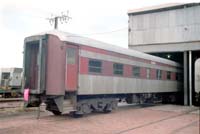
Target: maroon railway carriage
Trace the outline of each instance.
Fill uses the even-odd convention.
[[[42,102],[46,103],[46,109],[56,114],[67,113],[72,112],[80,115],[94,111],[100,111],[109,112],[117,107],[118,101],[124,99],[129,103],[138,103],[158,101],[171,101],[175,99],[174,96],[180,89],[181,85],[179,81],[181,72],[180,65],[171,61],[146,54],[140,52],[119,47],[108,44],[91,39],[55,30],[25,38],[24,51],[24,88],[29,96],[26,96],[25,103],[27,107],[32,106],[39,106]]]

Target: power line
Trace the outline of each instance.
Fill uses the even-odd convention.
[[[93,35],[104,34],[108,34],[116,32],[123,31],[128,29],[128,27],[124,27],[122,28],[110,31],[103,32],[97,33],[83,34],[86,35]]]
[[[66,36],[68,37],[77,37],[86,36],[97,35],[108,34],[115,33],[121,31],[127,30],[128,28],[129,27],[124,27],[122,28],[110,31],[102,32],[97,33],[83,34],[79,35],[81,36],[77,35],[72,35],[74,34],[71,35]]]

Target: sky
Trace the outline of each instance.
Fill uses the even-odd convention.
[[[5,67],[23,67],[23,46],[24,38],[40,32],[48,31],[53,29],[53,25],[50,24],[47,18],[57,15],[66,14],[69,10],[69,16],[73,18],[68,21],[68,23],[59,23],[58,28],[59,30],[72,33],[91,38],[115,45],[123,47],[128,48],[128,18],[127,11],[131,9],[136,9],[156,5],[170,3],[179,3],[200,2],[197,0],[0,0],[0,64],[0,68]]]

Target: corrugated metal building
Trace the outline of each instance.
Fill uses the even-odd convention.
[[[194,63],[196,59],[200,57],[200,16],[199,18],[200,10],[200,3],[192,3],[180,4],[174,3],[172,4],[168,4],[139,9],[133,10],[128,10],[129,22],[129,48],[137,50],[173,60],[183,64],[184,72],[184,105],[192,105],[194,101]]]

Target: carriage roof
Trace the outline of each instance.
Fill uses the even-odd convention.
[[[57,36],[61,41],[63,41],[73,43],[80,45],[83,45],[97,48],[122,54],[136,57],[152,61],[153,62],[159,62],[165,64],[171,65],[174,66],[179,66],[180,68],[180,64],[177,63],[173,61],[167,59],[161,58],[147,54],[134,50],[125,48],[110,44],[99,41],[89,38],[85,37],[70,33],[56,30],[51,30],[53,31],[49,31],[38,34],[40,35],[49,34]],[[37,36],[36,34],[35,36]]]

